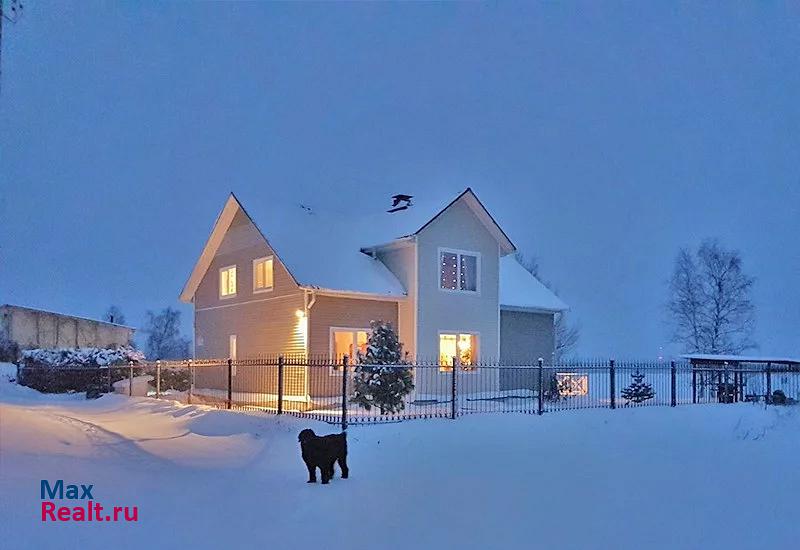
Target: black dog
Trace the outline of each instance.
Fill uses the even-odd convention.
[[[308,469],[309,475],[308,483],[316,483],[316,468],[320,468],[322,484],[328,484],[334,473],[334,463],[338,461],[342,474],[343,479],[348,478],[349,470],[346,462],[347,452],[347,446],[346,433],[323,436],[317,436],[311,429],[305,429],[300,432],[298,439],[301,445],[302,457]]]

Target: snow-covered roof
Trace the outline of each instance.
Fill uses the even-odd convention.
[[[535,310],[549,312],[560,312],[568,309],[567,305],[549,289],[521,265],[513,255],[509,255],[500,259],[500,280],[499,299],[501,309],[511,309],[515,308]]]
[[[305,208],[298,205],[282,205],[272,201],[246,204],[245,210],[273,249],[300,286],[401,297],[405,295],[405,289],[384,264],[361,251],[365,238],[373,233],[368,228],[368,216],[344,215],[331,210]]]
[[[356,208],[333,205],[308,205],[275,197],[269,200],[249,201],[231,194],[181,295],[181,300],[190,301],[233,218],[240,209],[251,219],[299,286],[341,292],[398,297],[405,296],[406,290],[384,264],[368,254],[371,250],[400,242],[416,235],[452,204],[460,200],[468,206],[498,241],[503,257],[501,261],[501,301],[503,305],[545,311],[560,311],[568,308],[558,298],[514,260],[508,261],[516,248],[471,189],[467,188],[448,203],[438,202],[431,197],[421,200],[414,198],[412,207],[389,214],[385,197],[380,203],[364,196]]]
[[[748,356],[724,354],[685,354],[680,356],[685,359],[701,362],[703,361],[714,362],[725,362],[752,363],[800,364],[800,357],[790,358],[792,357],[768,356]]]

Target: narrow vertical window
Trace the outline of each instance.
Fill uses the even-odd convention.
[[[237,335],[229,335],[229,359],[232,360],[231,369],[231,375],[236,377],[236,371],[237,349]]]
[[[263,258],[260,258],[253,261],[253,288],[254,292],[263,292],[273,290],[273,256]]]
[[[228,297],[236,295],[237,289],[236,265],[225,267],[220,269],[220,297]]]
[[[229,358],[233,360],[237,360],[237,335],[229,335]]]
[[[475,292],[477,289],[477,257],[469,255],[460,255],[460,289],[462,290]]]
[[[443,289],[458,290],[458,255],[456,254],[445,252],[440,253],[440,287]]]

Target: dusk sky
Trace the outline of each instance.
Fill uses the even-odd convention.
[[[334,204],[357,216],[362,198],[403,193],[449,199],[471,186],[522,252],[538,258],[543,278],[552,283],[583,329],[577,355],[649,358],[681,350],[670,345],[664,306],[677,249],[713,236],[742,253],[746,272],[755,276],[756,338],[764,355],[800,355],[800,4],[794,2],[726,3],[527,3],[402,4],[54,3],[31,0],[17,25],[4,25],[0,101],[0,301],[99,318],[111,303],[120,306],[131,325],[140,326],[146,310],[180,306],[186,334],[191,335],[191,310],[177,298],[230,190],[254,199]]]

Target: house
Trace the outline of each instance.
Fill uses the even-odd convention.
[[[13,342],[21,349],[32,348],[89,347],[107,348],[126,345],[133,339],[135,329],[124,325],[71,315],[14,305],[5,304],[0,307],[0,338]]]
[[[463,366],[489,361],[534,364],[539,357],[549,363],[554,349],[554,316],[567,306],[516,261],[514,244],[471,189],[466,189],[448,204],[429,210],[412,197],[398,208],[353,212],[334,208],[318,209],[305,205],[243,204],[231,193],[179,298],[194,305],[195,358],[242,358],[281,354],[328,358],[334,363],[365,349],[371,320],[391,322],[411,359],[438,362],[442,369],[428,369],[429,376],[449,376],[455,355]],[[290,383],[301,393],[316,395],[328,384],[305,373]]]

